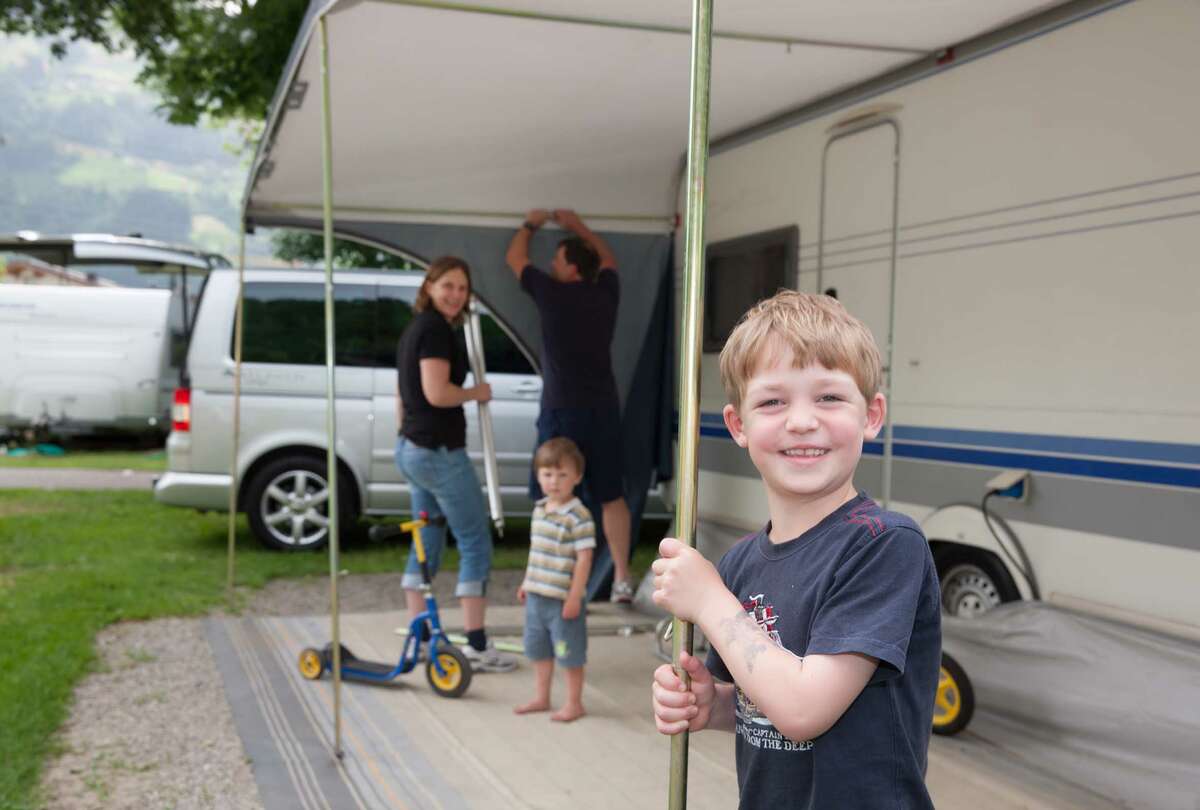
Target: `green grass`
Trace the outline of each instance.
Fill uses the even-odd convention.
[[[68,451],[65,455],[59,456],[40,455],[34,452],[23,456],[0,455],[0,468],[28,467],[49,468],[126,469],[144,471],[166,471],[166,458],[163,449],[146,451]]]
[[[38,807],[37,785],[43,760],[54,751],[56,731],[65,718],[73,688],[95,665],[94,636],[111,623],[171,616],[199,616],[217,608],[237,610],[239,605],[228,602],[225,594],[227,517],[158,505],[147,492],[53,492],[0,490],[0,763],[0,809],[25,810]],[[329,557],[323,552],[280,553],[266,550],[251,535],[242,516],[237,533],[237,585],[258,588],[273,578],[327,575]],[[403,542],[370,543],[362,526],[343,533],[341,565],[353,573],[399,572],[403,559]],[[496,568],[523,568],[527,554],[528,520],[509,521],[504,541],[496,546]],[[655,542],[665,528],[661,522],[646,522],[634,558],[634,571],[645,572],[654,556]],[[444,567],[457,567],[457,551],[448,548]]]

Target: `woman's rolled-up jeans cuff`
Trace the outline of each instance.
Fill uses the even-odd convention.
[[[479,580],[463,581],[459,580],[455,590],[455,597],[486,597],[487,580]],[[424,583],[421,574],[406,573],[402,576],[401,587],[406,590],[419,590]]]

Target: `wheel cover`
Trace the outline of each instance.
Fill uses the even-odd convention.
[[[275,477],[265,488],[259,506],[259,513],[264,525],[275,541],[283,545],[306,547],[321,542],[328,532],[328,487],[324,478],[306,470],[288,470]]]
[[[322,665],[321,656],[318,651],[311,649],[306,649],[301,654],[299,660],[299,668],[301,673],[306,679],[315,680],[321,676],[322,672]]]
[[[463,672],[458,660],[449,654],[441,653],[437,655],[437,663],[445,673],[439,674],[436,667],[431,663],[429,676],[431,681],[438,690],[449,692],[457,688],[463,678]]]
[[[933,723],[934,727],[941,727],[949,725],[955,721],[961,712],[962,708],[961,694],[955,681],[945,667],[941,667],[939,673],[939,680],[935,700]]]
[[[965,618],[971,618],[981,615],[1001,604],[1002,600],[999,590],[991,577],[976,565],[965,564],[956,566],[947,573],[942,586],[942,601],[945,612],[950,615]]]

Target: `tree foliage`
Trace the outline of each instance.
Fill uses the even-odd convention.
[[[420,269],[417,265],[398,255],[348,240],[335,239],[333,249],[333,265],[338,268]],[[322,234],[295,230],[279,230],[272,233],[271,237],[274,255],[281,260],[313,265],[324,264],[324,238]]]
[[[32,34],[51,38],[50,51],[61,57],[72,42],[83,40],[95,43],[110,51],[131,50],[143,65],[138,81],[159,95],[162,110],[172,124],[195,124],[205,117],[222,120],[263,120],[308,6],[308,0],[69,0],[8,0],[0,17],[0,32],[19,34]]]

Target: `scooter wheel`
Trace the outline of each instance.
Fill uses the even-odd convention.
[[[298,663],[300,672],[304,678],[311,680],[317,680],[321,678],[326,668],[325,662],[321,651],[311,648],[306,648],[299,655]]]
[[[972,686],[964,670],[954,659],[943,652],[935,701],[932,732],[941,735],[953,735],[964,729],[971,720],[975,705],[975,700]]]
[[[456,698],[464,694],[470,685],[472,674],[471,666],[465,656],[457,647],[450,645],[439,646],[426,664],[427,679],[434,692],[443,697]],[[438,673],[438,666],[442,668],[442,674]]]

